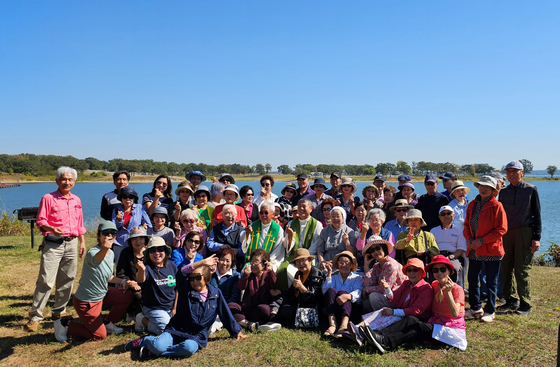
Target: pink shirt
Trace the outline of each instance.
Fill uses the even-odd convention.
[[[83,215],[81,201],[76,195],[70,193],[69,198],[65,198],[58,190],[44,195],[41,200],[39,207],[37,219],[37,224],[39,228],[45,225],[61,228],[63,232],[61,236],[79,236],[85,234],[86,230],[83,223]],[[51,232],[40,230],[45,235]]]
[[[364,289],[367,294],[374,292],[385,294],[385,289],[380,284],[380,280],[384,278],[389,284],[392,291],[399,287],[408,278],[402,271],[402,265],[392,258],[387,256],[385,263],[381,267],[380,263],[375,263],[369,271],[365,273],[363,277],[364,285]]]

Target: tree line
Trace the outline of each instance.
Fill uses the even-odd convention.
[[[272,167],[269,163],[253,165],[231,164],[210,165],[202,163],[192,163],[160,162],[149,159],[145,160],[129,160],[118,158],[105,161],[91,157],[80,159],[70,156],[22,154],[14,155],[0,154],[0,172],[15,173],[37,176],[52,175],[59,166],[71,166],[81,173],[87,170],[106,171],[113,172],[123,170],[133,173],[142,173],[155,175],[166,174],[177,176],[181,176],[190,171],[196,170],[210,176],[215,176],[225,172],[235,175],[242,175],[255,174],[262,175],[272,171]],[[310,164],[298,164],[294,167],[284,164],[277,167],[279,173],[289,175],[296,175],[300,173],[330,175],[331,172],[338,171],[345,175],[356,176],[382,174],[388,176],[402,174],[408,174],[419,176],[429,173],[442,174],[446,172],[452,172],[462,175],[481,175],[496,171],[496,168],[484,163],[478,163],[459,165],[450,162],[440,163],[420,161],[408,163],[404,161],[398,161],[394,164],[389,162],[384,163],[356,165]],[[521,159],[527,173],[531,173],[533,166],[529,160]],[[556,172],[556,166],[548,166],[547,171],[553,177]],[[499,168],[502,172],[504,167]]]

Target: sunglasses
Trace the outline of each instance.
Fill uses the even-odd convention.
[[[157,181],[156,183],[160,185],[166,186],[168,185],[166,181]]]
[[[440,272],[443,273],[445,273],[448,269],[447,267],[435,268],[437,267],[432,267],[431,269],[432,273],[436,274]]]
[[[152,254],[158,252],[165,252],[165,247],[163,246],[158,246],[160,247],[155,247],[151,248],[148,250],[150,254]]]
[[[101,233],[102,235],[106,236],[110,235],[114,237],[115,235],[116,237],[117,231],[118,230],[108,229],[106,230],[102,230]]]
[[[426,181],[425,186],[433,186],[436,184],[433,182],[427,182]]]
[[[261,186],[264,187],[268,187],[272,185],[269,183],[262,183]]]
[[[128,199],[132,200],[136,197],[132,195],[122,195],[121,198],[125,200]]]
[[[406,270],[406,272],[413,272],[415,273],[419,271],[419,269],[414,267],[408,267]]]
[[[267,215],[271,212],[267,211],[260,211],[259,214],[263,215]]]
[[[407,208],[403,208],[399,209],[395,209],[395,211],[400,213],[403,212],[407,212],[410,210]]]
[[[333,209],[329,207],[324,207],[322,211],[325,211],[323,212],[327,211],[331,211]]]
[[[265,263],[262,261],[252,261],[251,260],[250,265],[254,265],[263,264]]]
[[[450,216],[454,213],[450,212],[443,212],[438,215],[442,216]]]
[[[187,242],[192,243],[198,245],[201,243],[200,240],[187,239]]]
[[[197,275],[193,275],[188,278],[189,280],[189,282],[200,281],[202,280],[203,276],[200,274],[195,274]]]
[[[246,196],[254,196],[254,193],[247,193]]]
[[[369,250],[368,252],[371,253],[382,250],[383,249],[382,246],[378,245],[377,246]]]
[[[192,219],[188,220],[184,220],[181,222],[185,223],[189,223],[191,224],[196,223],[196,220]]]

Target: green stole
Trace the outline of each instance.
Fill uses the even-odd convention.
[[[294,233],[294,246],[283,262],[278,269],[277,276],[279,288],[283,290],[288,289],[288,277],[287,268],[290,262],[294,259],[295,251],[299,248],[304,248],[309,249],[311,245],[313,238],[314,232],[318,221],[314,218],[310,217],[304,233],[304,237],[301,246],[299,246],[300,242],[300,234],[301,230],[299,218],[293,220],[290,226]]]
[[[211,206],[206,205],[206,209],[201,209],[197,207],[197,211],[198,211],[201,222],[203,228],[206,229],[210,228],[211,222],[212,213],[214,208],[210,207]]]
[[[260,219],[251,224],[252,230],[251,237],[251,241],[248,248],[246,256],[246,261],[248,261],[250,256],[253,251],[259,248],[260,238],[261,240],[262,223]],[[277,242],[279,233],[280,227],[275,221],[271,221],[271,225],[267,235],[261,248],[270,254]]]

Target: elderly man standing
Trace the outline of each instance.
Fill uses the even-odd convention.
[[[456,175],[454,173],[450,172],[446,172],[444,175],[439,177],[442,181],[445,191],[442,192],[443,195],[447,197],[450,202],[452,199],[450,196],[451,192],[451,188],[453,184],[457,179]]]
[[[308,174],[304,173],[301,173],[297,175],[298,189],[295,194],[298,194],[291,199],[292,206],[297,206],[297,204],[301,198],[314,194],[316,192],[309,187],[309,178]]]
[[[439,225],[439,211],[442,206],[446,205],[450,202],[447,197],[437,191],[438,179],[435,174],[427,174],[425,177],[424,183],[427,193],[423,195],[421,195],[415,208],[421,210],[422,216],[426,223],[425,231],[429,231],[433,228]]]
[[[79,198],[70,192],[74,186],[77,178],[77,173],[75,169],[62,166],[56,172],[56,182],[59,190],[42,196],[37,217],[37,224],[44,237],[41,247],[42,251],[40,270],[35,289],[32,308],[29,314],[29,321],[25,327],[30,331],[36,331],[40,321],[44,319],[43,310],[47,303],[54,285],[56,285],[55,302],[52,308],[52,318],[56,320],[66,316],[66,306],[70,299],[77,268],[78,251],[77,246],[79,242],[79,256],[83,257],[86,252],[86,248],[84,236],[86,232],[83,222],[82,204]]]
[[[122,203],[117,198],[120,193],[121,189],[129,185],[130,175],[127,171],[118,171],[113,174],[113,182],[116,188],[112,191],[107,193],[103,196],[101,205],[100,216],[104,219],[108,221],[112,221],[112,216],[114,209]]]
[[[335,171],[330,174],[331,189],[325,191],[325,194],[330,196],[334,198],[336,195],[340,194],[340,185],[342,181],[342,177],[340,173]]]
[[[500,311],[515,311],[520,315],[526,315],[531,312],[530,285],[529,273],[534,253],[539,250],[542,226],[541,222],[540,203],[538,192],[536,186],[523,181],[524,167],[519,161],[512,161],[506,165],[506,177],[510,184],[500,191],[499,198],[506,212],[508,223],[508,230],[503,239],[505,254],[501,263],[504,283],[504,297],[507,303],[497,308]],[[516,290],[512,280],[514,274],[520,303],[516,297]]]

